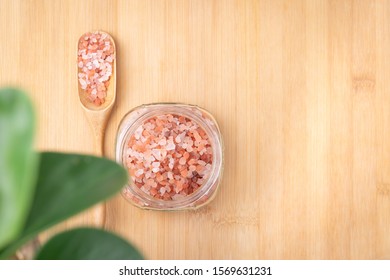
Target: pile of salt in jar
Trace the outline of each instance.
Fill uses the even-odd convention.
[[[136,186],[146,193],[156,198],[166,200],[176,200],[191,194],[202,186],[210,174],[212,165],[213,156],[213,152],[209,138],[205,132],[198,124],[186,117],[177,115],[168,114],[164,114],[150,118],[137,128],[134,133],[127,142],[126,159],[126,165],[130,172],[131,177]]]
[[[219,183],[222,170],[222,142],[219,129],[213,117],[206,111],[196,106],[181,104],[151,104],[141,106],[131,111],[123,120],[118,131],[117,146],[117,160],[127,168],[130,176],[129,184],[123,192],[125,197],[138,206],[145,208],[163,210],[175,210],[201,207],[212,199]]]

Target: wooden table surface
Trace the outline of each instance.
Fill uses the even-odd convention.
[[[77,92],[75,57],[78,36],[87,31],[100,29],[111,33],[117,44],[117,102],[107,128],[105,147],[106,157],[113,158],[117,126],[126,112],[141,104],[155,102],[180,102],[196,104],[209,110],[220,124],[225,144],[225,170],[219,193],[211,204],[195,212],[160,212],[140,210],[127,202],[119,195],[108,202],[105,227],[132,241],[149,259],[390,259],[390,1],[311,0],[217,1],[196,0],[190,1],[115,1],[111,0],[27,1],[0,0],[0,86],[15,85],[28,90],[37,108],[38,121],[37,149],[93,153],[93,136],[79,103]],[[46,233],[42,239],[63,227],[92,222],[82,216]]]

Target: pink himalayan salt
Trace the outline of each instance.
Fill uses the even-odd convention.
[[[144,192],[158,199],[167,200],[175,200],[190,195],[203,185],[210,174],[213,157],[210,139],[207,134],[197,123],[186,117],[172,114],[163,114],[149,119],[136,129],[133,135],[131,135],[127,142],[127,150],[125,151],[126,163],[129,173],[134,184]]]
[[[99,106],[104,103],[106,97],[110,79],[112,75],[113,69],[112,67],[115,56],[114,55],[114,47],[108,35],[104,33],[95,32],[93,33],[87,33],[79,40],[78,51],[78,64],[79,70],[78,77],[80,85],[87,95],[88,100]]]

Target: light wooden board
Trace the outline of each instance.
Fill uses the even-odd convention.
[[[212,112],[220,124],[225,142],[225,171],[220,191],[213,203],[195,212],[165,212],[143,211],[129,204],[119,195],[107,204],[106,227],[131,240],[149,259],[390,259],[390,1],[311,0],[217,1],[196,0],[190,1],[116,1],[112,0],[26,1],[0,0],[0,85],[18,85],[29,91],[38,110],[37,149],[92,153],[94,140],[78,101],[75,61],[75,50],[78,38],[85,31],[100,29],[111,33],[117,44],[117,102],[107,129],[105,151],[108,157],[113,158],[116,130],[121,118],[132,108],[144,103],[167,101],[197,104]],[[58,227],[41,237],[46,237],[59,229]],[[69,227],[69,222],[59,228]],[[84,223],[79,216],[77,223]]]

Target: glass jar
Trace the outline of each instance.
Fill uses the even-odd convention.
[[[140,105],[132,110],[124,117],[119,125],[116,142],[116,161],[128,169],[130,179],[127,185],[122,191],[122,195],[129,201],[140,208],[158,210],[173,210],[196,209],[207,204],[215,197],[221,178],[223,167],[223,146],[221,134],[217,123],[213,116],[205,110],[197,106],[184,104],[170,103]],[[160,132],[166,134],[167,139],[163,136],[159,143],[165,144],[165,148],[157,149],[158,154],[153,157],[150,162],[157,168],[149,169],[135,168],[135,156],[139,157],[137,163],[150,159],[150,153],[146,156],[148,152],[138,153],[130,147],[134,147],[139,141],[148,141],[145,135],[151,135],[144,130],[152,128],[159,131],[164,125],[158,126],[160,119],[168,124],[171,119],[175,129],[183,128],[187,133],[175,134],[179,138],[173,139],[173,129],[165,128]],[[207,149],[202,146],[196,146],[197,151],[203,148],[200,153],[195,152],[189,144],[196,145],[204,145]],[[162,166],[163,162],[168,162],[163,157],[169,157],[169,168]],[[187,186],[194,186],[192,193],[181,195],[190,188]],[[177,164],[187,161],[185,167]],[[166,155],[171,148],[172,156]],[[190,166],[192,156],[196,157],[192,161],[193,167]],[[182,177],[177,168],[182,168]],[[161,159],[161,164],[157,162],[157,158]],[[187,141],[179,146],[180,141]],[[185,159],[173,158],[177,156]],[[152,147],[149,143],[146,147]],[[206,174],[202,178],[200,174]],[[148,174],[154,178],[147,177]],[[142,179],[136,176],[143,176]],[[193,132],[188,132],[191,128]],[[155,147],[157,142],[153,142]],[[182,149],[178,153],[177,149]],[[206,151],[211,153],[206,155]],[[179,189],[185,187],[188,189]],[[183,121],[182,125],[179,120]],[[209,160],[209,164],[205,163]],[[168,182],[172,182],[171,186]]]

